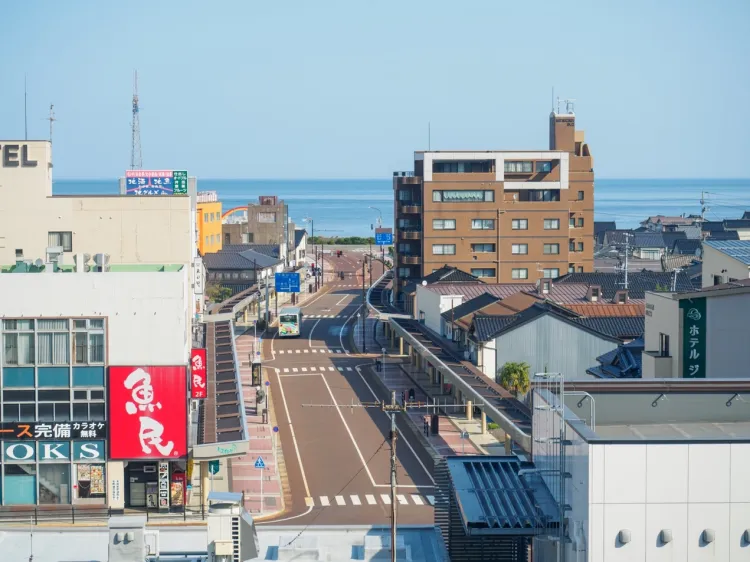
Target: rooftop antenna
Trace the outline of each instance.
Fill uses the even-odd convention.
[[[575,99],[565,99],[566,113],[569,114],[574,114]]]
[[[25,140],[28,140],[28,130],[27,107],[27,76],[25,73],[24,78],[24,114],[25,136]]]
[[[628,233],[623,233],[625,240],[624,265],[616,266],[618,269],[622,269],[624,272],[624,281],[622,284],[625,290],[628,290],[628,272],[629,252],[630,246],[629,244],[632,234]]]
[[[551,110],[554,114],[555,110],[555,102],[554,85],[552,88]]]
[[[560,115],[560,110],[561,100],[558,95],[558,97],[556,99],[556,114]]]
[[[428,151],[432,150],[431,149],[431,122],[428,121]]]
[[[58,120],[55,117],[54,109],[54,105],[50,104],[49,114],[49,118],[44,119],[49,121],[50,125],[49,126],[49,139],[50,143],[52,142],[53,132],[53,123]]]
[[[132,102],[132,127],[131,132],[132,136],[131,143],[131,156],[130,169],[142,169],[142,153],[140,135],[139,110],[138,85],[138,80],[137,71],[134,71],[134,88]]]

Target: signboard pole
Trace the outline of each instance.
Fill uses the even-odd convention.
[[[260,497],[261,501],[260,512],[262,516],[264,510],[263,489],[263,468],[260,468],[260,472],[261,476],[260,481]]]

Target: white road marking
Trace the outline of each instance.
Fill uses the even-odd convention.
[[[345,370],[341,367],[337,367],[338,371],[342,372]]]
[[[342,506],[346,505],[345,502],[344,497],[342,496],[335,496],[335,500],[337,504],[337,505]]]
[[[312,342],[312,337],[314,330],[318,324],[319,324],[320,320],[317,320],[311,329],[308,338],[308,344],[311,349],[313,347]]]
[[[424,501],[422,500],[421,496],[414,494],[412,494],[411,497],[413,502],[417,505],[424,505]]]
[[[313,353],[317,353],[318,351],[317,349],[313,349],[312,351]]]
[[[401,505],[405,505],[409,503],[408,502],[405,496],[400,494],[396,496],[398,501]]]
[[[385,494],[381,494],[381,498],[384,504],[389,505],[391,504],[391,499],[389,495]]]
[[[281,371],[280,370],[279,368],[274,368],[274,369],[277,374]]]
[[[284,367],[283,372],[287,373],[290,372],[289,368],[285,368]]]
[[[308,349],[304,349],[303,352],[305,353],[309,353],[309,350]]]
[[[353,369],[350,367],[346,367],[346,371],[351,372]]]
[[[377,502],[373,494],[367,494],[365,497],[368,504],[371,505],[375,505]]]
[[[329,371],[333,371],[335,370],[334,367],[329,366],[328,369]]]
[[[301,354],[301,350],[295,350],[295,353],[299,354],[300,352]]]
[[[337,349],[336,351],[335,349],[335,353],[342,353],[342,350]]]
[[[373,477],[361,451],[358,446],[355,438],[345,420],[345,418],[338,405],[335,405],[336,410],[339,414],[341,420],[345,427],[347,432],[367,474],[369,477],[374,488],[376,485]],[[322,377],[333,403],[336,404],[336,399],[326,378]]]
[[[356,495],[352,495],[350,496],[352,504],[357,506],[361,505],[361,502],[358,496]]]
[[[435,502],[435,500],[434,496],[430,495],[426,495],[425,497],[430,504],[434,506]]]
[[[342,304],[345,299],[346,299],[348,295],[344,295],[336,304],[337,306]]]
[[[307,368],[303,367],[301,369],[302,372],[307,372]]]
[[[314,499],[311,497],[306,497],[305,500],[306,505],[309,507],[314,507]]]
[[[320,502],[322,506],[329,506],[330,504],[329,500],[327,496],[320,496]]]
[[[298,368],[292,368],[292,370],[295,374],[296,373],[298,372]]]
[[[300,453],[290,415],[283,387],[280,376],[277,376],[279,386],[283,405],[287,415],[288,425],[293,442],[305,490],[306,496],[310,493]],[[308,507],[307,513],[311,512],[312,507]],[[293,516],[287,519],[295,518],[299,516]],[[300,514],[301,516],[306,514]]]

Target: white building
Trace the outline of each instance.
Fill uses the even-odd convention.
[[[750,279],[750,239],[748,240],[735,240],[717,241],[707,240],[703,242],[702,287],[708,287],[734,281]]]
[[[657,382],[646,388],[641,381],[618,381],[616,390],[606,383],[571,385],[575,391],[566,394],[565,426],[561,436],[557,396],[547,388],[538,388],[534,393],[533,460],[553,495],[560,502],[560,465],[564,458],[564,497],[566,526],[565,561],[632,562],[648,561],[731,562],[748,560],[750,544],[750,483],[746,477],[750,459],[750,402],[737,399],[747,386],[721,387],[702,382],[705,389],[683,389],[681,384]],[[555,543],[537,539],[534,546],[535,561],[556,560]]]
[[[745,280],[708,287],[700,291],[679,293],[663,292],[646,292],[645,349],[642,355],[642,378],[750,378],[747,366],[750,362],[750,320],[750,278]]]

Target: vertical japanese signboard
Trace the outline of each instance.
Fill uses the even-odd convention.
[[[196,399],[206,399],[206,348],[193,348],[191,354],[191,398]]]
[[[159,499],[158,502],[159,511],[168,511],[170,504],[169,473],[169,462],[158,462],[158,481],[159,485],[158,494]]]
[[[706,378],[705,360],[706,352],[706,298],[697,298],[680,300],[680,308],[682,312],[682,373],[684,378]]]
[[[109,424],[116,429],[110,433],[110,458],[114,460],[141,459],[164,459],[187,457],[187,369],[183,366],[110,366],[109,371]]]

